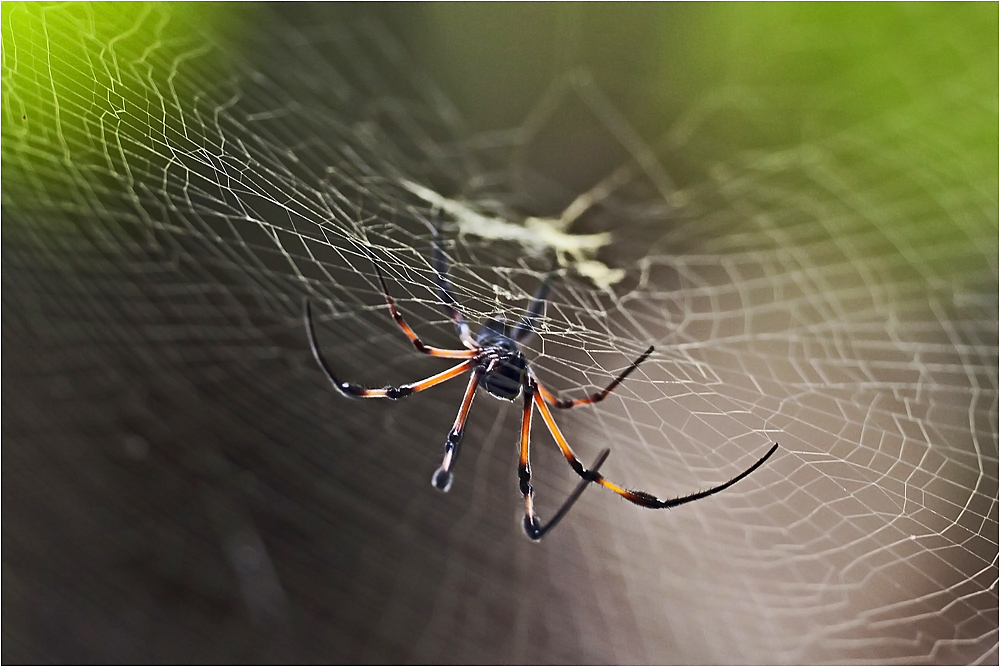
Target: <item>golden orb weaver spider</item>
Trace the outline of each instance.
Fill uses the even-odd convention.
[[[524,499],[523,529],[531,540],[538,541],[563,518],[590,483],[608,488],[634,504],[653,509],[670,508],[707,497],[729,488],[759,468],[778,448],[777,442],[755,464],[725,483],[700,492],[668,500],[661,500],[646,492],[630,490],[609,481],[597,471],[610,453],[609,449],[602,450],[596,462],[588,469],[581,464],[556,424],[548,406],[565,409],[601,401],[609,394],[654,351],[652,345],[601,391],[579,399],[558,398],[539,383],[521,349],[544,314],[546,300],[554,274],[546,277],[531,300],[526,316],[512,329],[501,319],[485,319],[475,339],[449,290],[447,259],[438,242],[435,228],[434,267],[439,279],[439,298],[466,349],[444,349],[426,345],[408,325],[395,305],[378,264],[372,262],[391,315],[418,352],[432,356],[464,360],[452,368],[417,382],[375,389],[340,380],[324,358],[317,342],[309,300],[304,302],[304,321],[313,357],[335,389],[345,397],[401,399],[472,371],[455,423],[447,436],[443,461],[432,477],[432,485],[443,493],[449,490],[453,480],[451,469],[458,455],[465,425],[477,388],[481,386],[493,397],[511,402],[524,395],[518,471],[520,491]],[[537,408],[554,440],[571,467],[582,479],[548,524],[543,525],[534,510],[529,455],[529,439],[533,408]]]

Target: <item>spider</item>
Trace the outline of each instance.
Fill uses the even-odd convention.
[[[778,448],[777,442],[752,466],[723,484],[692,494],[664,501],[646,492],[629,490],[611,482],[598,472],[611,450],[603,449],[589,470],[582,465],[558,427],[549,408],[567,409],[602,401],[653,352],[654,346],[649,347],[601,391],[579,399],[560,398],[548,391],[537,379],[522,350],[524,344],[536,330],[538,322],[544,315],[546,300],[555,274],[548,274],[531,300],[526,316],[511,328],[503,319],[487,318],[474,338],[449,288],[447,260],[434,235],[434,266],[439,282],[439,298],[465,349],[445,349],[426,345],[409,326],[395,305],[378,264],[373,259],[373,265],[392,317],[420,353],[440,358],[463,359],[456,366],[417,382],[375,389],[340,380],[327,363],[318,345],[308,298],[304,304],[304,321],[311,349],[316,361],[335,389],[348,398],[381,398],[397,400],[425,390],[471,371],[470,378],[459,412],[445,442],[443,461],[432,477],[432,486],[446,493],[453,483],[452,467],[458,455],[467,419],[477,388],[481,386],[493,397],[512,402],[523,395],[523,409],[518,470],[519,488],[524,500],[523,529],[531,540],[538,541],[562,519],[590,483],[594,483],[609,489],[632,503],[654,509],[671,508],[716,494],[739,482],[760,467]],[[533,407],[537,409],[560,450],[572,468],[582,479],[548,524],[543,525],[534,509],[529,454],[529,439]]]

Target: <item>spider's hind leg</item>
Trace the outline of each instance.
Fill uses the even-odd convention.
[[[738,475],[724,483],[700,492],[672,499],[662,500],[649,493],[627,489],[611,482],[595,471],[585,469],[573,452],[554,420],[541,394],[534,394],[533,399],[543,418],[550,433],[572,469],[587,483],[593,482],[611,490],[634,504],[655,509],[671,508],[707,497],[722,491],[741,481],[763,465],[778,448],[778,444],[774,443],[768,451],[751,466]]]
[[[561,521],[590,484],[601,478],[597,472],[610,453],[609,449],[603,450],[591,468],[582,472],[583,479],[548,523],[543,525],[534,510],[533,491],[530,481],[531,477],[530,462],[530,429],[535,390],[535,383],[527,382],[524,387],[524,400],[518,472],[520,490],[524,498],[525,513],[523,521],[523,529],[531,540],[538,541]]]

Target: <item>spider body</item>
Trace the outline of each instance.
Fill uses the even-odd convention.
[[[476,360],[476,368],[482,372],[481,384],[486,391],[495,398],[512,402],[520,396],[527,377],[528,363],[518,344],[507,333],[507,326],[503,321],[496,319],[488,319],[483,324],[476,338],[476,344],[481,348]]]
[[[456,366],[418,382],[372,390],[338,379],[323,356],[316,339],[309,300],[304,303],[304,320],[314,358],[335,389],[345,397],[402,399],[468,372],[470,377],[458,415],[446,439],[442,463],[432,477],[432,486],[446,493],[454,480],[451,468],[458,456],[466,422],[476,391],[480,386],[495,398],[512,402],[523,395],[523,407],[518,470],[519,488],[524,500],[524,530],[530,539],[538,540],[556,525],[591,483],[603,486],[635,504],[653,509],[670,508],[715,494],[737,483],[762,465],[778,447],[776,443],[755,464],[727,482],[707,490],[668,500],[662,500],[646,492],[629,490],[611,482],[597,472],[611,451],[605,448],[589,470],[580,462],[556,424],[549,407],[565,409],[601,401],[609,394],[654,351],[652,345],[625,369],[603,390],[579,399],[560,398],[548,391],[536,378],[521,346],[536,330],[539,319],[544,316],[545,303],[552,281],[551,275],[542,282],[532,300],[525,316],[516,326],[510,327],[505,321],[495,318],[486,319],[474,339],[449,289],[446,257],[437,242],[435,229],[435,267],[439,280],[439,297],[465,349],[442,349],[424,344],[396,308],[378,264],[374,267],[391,315],[418,352],[436,357],[462,359]],[[529,456],[530,428],[534,409],[540,413],[556,444],[573,470],[582,480],[549,522],[543,526],[534,509]]]

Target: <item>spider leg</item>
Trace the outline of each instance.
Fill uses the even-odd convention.
[[[524,383],[523,391],[524,399],[520,445],[520,456],[518,466],[519,489],[524,498],[525,512],[523,527],[527,535],[534,540],[541,539],[541,528],[540,523],[534,512],[533,501],[533,490],[530,483],[531,474],[530,465],[530,430],[532,415],[534,388],[531,383]]]
[[[543,400],[556,408],[567,409],[580,405],[596,403],[603,400],[608,395],[626,378],[654,351],[655,347],[651,346],[627,368],[621,373],[603,390],[581,399],[569,399],[556,397],[539,383],[538,388]]]
[[[437,348],[425,345],[405,321],[397,309],[389,292],[384,278],[378,264],[373,262],[374,267],[392,316],[398,325],[413,344],[417,351],[431,356],[451,358],[470,358],[478,354],[478,349],[454,350]]]
[[[758,469],[779,447],[776,442],[756,463],[738,475],[722,484],[703,491],[684,496],[666,500],[661,500],[645,492],[625,489],[610,482],[598,474],[595,482],[613,491],[633,503],[653,509],[671,508],[713,495],[726,489],[740,481]]]
[[[397,387],[389,386],[379,389],[367,389],[357,384],[341,381],[334,373],[325,359],[319,347],[314,330],[310,302],[306,298],[304,306],[304,319],[311,350],[316,361],[335,389],[344,396],[352,398],[380,398],[399,399],[424,390],[453,378],[472,368],[475,364],[475,359],[468,359],[449,369],[418,382],[406,384]]]
[[[574,471],[586,481],[591,481],[611,490],[628,500],[638,505],[655,509],[670,508],[707,497],[724,490],[742,480],[760,467],[778,448],[777,442],[753,465],[735,477],[722,484],[700,492],[672,499],[662,500],[648,493],[626,489],[611,482],[595,471],[585,469],[573,452],[556,424],[548,407],[538,393],[534,395],[534,401],[558,446]]]
[[[432,243],[434,251],[434,269],[438,276],[439,288],[439,298],[443,305],[445,312],[453,322],[460,339],[466,347],[474,350],[477,346],[463,315],[457,308],[457,303],[451,293],[448,275],[448,263],[447,258],[440,244],[438,232],[436,225],[431,225],[434,234],[434,238]],[[435,218],[438,213],[435,209]]]
[[[559,523],[592,482],[593,480],[585,479],[580,482],[557,512],[547,524],[543,526],[537,526],[537,521],[532,527],[534,532],[529,533],[529,537],[535,541],[539,540]],[[605,449],[600,452],[598,458],[590,468],[590,472],[596,473],[600,467],[605,461],[610,453],[610,449]],[[525,527],[527,532],[527,521]]]
[[[565,516],[590,483],[596,479],[596,472],[606,459],[611,451],[607,449],[603,450],[587,474],[549,522],[543,526],[535,513],[533,503],[533,490],[530,484],[531,477],[529,448],[530,444],[530,430],[532,415],[534,388],[527,382],[524,391],[524,403],[521,434],[520,456],[518,469],[519,487],[524,498],[525,512],[523,528],[530,539],[537,542]]]
[[[538,322],[544,315],[547,296],[556,275],[555,273],[549,273],[539,286],[529,305],[528,312],[525,316],[511,332],[511,339],[520,344],[525,342],[537,329]]]
[[[482,377],[482,371],[477,368],[472,374],[460,409],[453,426],[446,439],[444,457],[441,465],[435,472],[432,478],[432,486],[445,493],[450,489],[453,479],[450,469],[458,455],[460,446],[464,433],[464,428],[475,394],[478,385]]]

